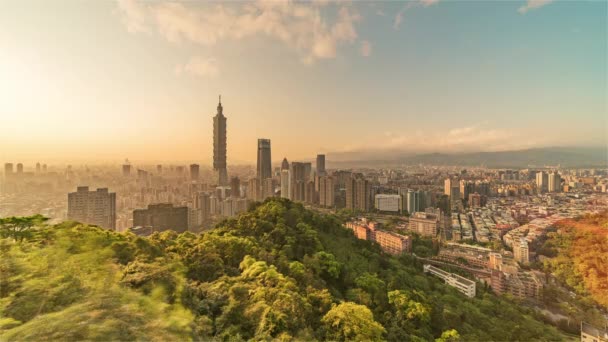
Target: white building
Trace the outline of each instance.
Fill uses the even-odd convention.
[[[381,211],[394,212],[401,212],[402,208],[402,196],[395,194],[376,194],[375,197],[375,208]]]

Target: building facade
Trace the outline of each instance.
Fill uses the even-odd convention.
[[[227,119],[223,114],[223,109],[220,96],[216,115],[213,119],[213,125],[214,129],[213,136],[213,167],[218,175],[218,185],[227,185],[228,181],[227,168],[227,127],[226,125]]]
[[[68,219],[99,226],[108,229],[116,230],[116,194],[109,192],[107,188],[100,188],[95,191],[90,191],[87,186],[77,187],[77,191],[68,194]]]

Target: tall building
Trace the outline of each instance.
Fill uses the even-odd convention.
[[[230,182],[231,192],[231,196],[234,197],[239,197],[241,196],[240,189],[240,179],[237,177],[232,177]]]
[[[284,158],[281,165],[281,171],[284,170],[289,170],[289,163],[287,159],[285,158]]]
[[[319,202],[320,206],[331,208],[335,206],[335,201],[334,203],[335,195],[335,182],[333,177],[328,176],[324,176],[319,178]]]
[[[131,170],[131,165],[129,164],[126,164],[122,165],[122,175],[126,177],[130,176]]]
[[[275,183],[273,178],[265,178],[261,183],[261,188],[262,200],[266,200],[265,199],[270,197],[274,197],[274,189]]]
[[[156,167],[157,172],[159,175],[162,174],[162,165],[160,164],[159,163]]]
[[[308,204],[314,204],[318,203],[317,200],[317,193],[315,190],[315,182],[311,180],[309,180],[305,185],[305,202]]]
[[[214,131],[213,138],[213,168],[218,174],[218,185],[227,185],[228,181],[227,168],[227,134],[226,123],[227,119],[223,114],[223,108],[221,102],[221,96],[220,94],[216,117],[214,115],[213,122]]]
[[[149,204],[147,209],[137,209],[133,211],[133,226],[149,227],[153,227],[153,231],[158,231],[173,230],[179,232],[186,232],[189,226],[189,212],[188,207],[174,207],[173,204],[167,203],[160,204]]]
[[[18,163],[16,167],[16,170],[17,174],[22,174],[23,172],[23,165],[22,163]]]
[[[452,182],[451,178],[446,178],[444,182],[444,194],[448,196],[452,195],[451,194]]]
[[[249,179],[247,189],[248,193],[247,194],[248,199],[252,201],[260,201],[261,199],[260,187],[260,183],[259,179],[254,177]]]
[[[190,176],[191,180],[199,180],[200,176],[200,168],[198,164],[191,164],[190,167]]]
[[[265,179],[272,178],[271,155],[271,143],[270,139],[258,139],[257,160],[257,177],[262,183]]]
[[[355,210],[356,204],[356,180],[355,178],[351,176],[351,177],[345,180],[344,179],[345,185],[345,192],[346,196],[345,203],[345,208],[351,210]]]
[[[548,176],[546,172],[541,171],[536,173],[536,183],[538,190],[539,193],[543,193],[548,191]]]
[[[355,182],[355,189],[356,187],[355,196],[355,209],[365,212],[370,211],[372,206],[371,193],[371,183],[367,180],[363,178],[358,178]]]
[[[289,169],[282,169],[281,172],[280,180],[281,190],[281,197],[284,198],[290,199],[290,193],[289,189],[290,189],[289,183],[290,179],[290,173]],[[286,159],[284,159],[285,163]]]
[[[89,191],[89,186],[79,186],[76,192],[68,193],[68,219],[99,226],[108,229],[116,229],[116,193],[109,193],[107,188],[99,188],[95,191]]]
[[[11,163],[5,163],[4,168],[4,173],[5,177],[11,177],[9,176],[13,174],[13,164]]]
[[[316,158],[316,165],[317,175],[320,176],[324,176],[326,175],[325,164],[325,155],[323,154],[318,154]]]
[[[290,199],[295,201],[305,202],[305,187],[306,183],[310,178],[311,163],[297,162],[292,162],[290,166]]]
[[[560,174],[556,172],[553,172],[548,175],[548,191],[551,192],[560,192],[561,190],[561,178]]]
[[[36,164],[36,173],[40,173],[41,171],[41,165],[38,161]]]
[[[419,234],[422,236],[432,237],[436,236],[439,230],[440,224],[440,216],[432,213],[424,212],[416,212],[411,215],[409,219],[409,228],[410,230]]]

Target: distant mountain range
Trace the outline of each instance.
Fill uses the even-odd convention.
[[[372,150],[328,153],[327,158],[332,167],[362,167],[374,165],[391,166],[423,164],[432,165],[477,166],[484,166],[494,168],[520,168],[554,166],[559,165],[563,167],[608,167],[608,147],[546,147],[508,151],[452,153],[430,153],[418,154],[411,152],[395,150]]]

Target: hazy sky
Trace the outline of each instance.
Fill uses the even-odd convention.
[[[273,160],[313,158],[316,153],[375,148],[395,148],[422,151],[498,150],[549,145],[606,145],[607,132],[607,1],[553,1],[549,0],[475,1],[422,0],[407,2],[301,2],[274,1],[217,3],[202,1],[173,2],[149,1],[54,1],[5,0],[0,2],[0,161],[41,160],[195,160],[208,164],[212,151],[212,118],[221,92],[228,123],[228,162],[255,161],[257,138],[271,138]]]

